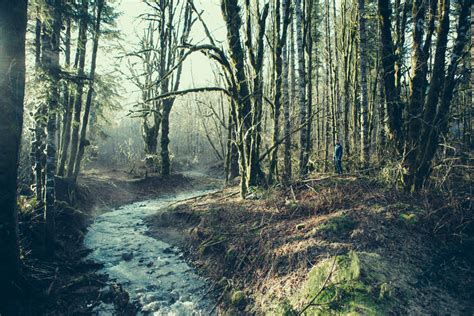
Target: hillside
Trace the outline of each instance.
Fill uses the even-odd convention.
[[[474,274],[471,268],[474,250],[471,202],[468,194],[448,197],[432,194],[409,196],[365,178],[314,176],[314,180],[306,180],[288,187],[252,192],[247,200],[238,199],[238,188],[229,188],[211,195],[172,206],[167,211],[151,217],[152,234],[160,239],[185,248],[188,256],[204,275],[213,279],[217,290],[221,294],[218,304],[221,312],[231,314],[262,314],[297,315],[304,311],[306,315],[321,314],[443,314],[468,315],[474,313]]]

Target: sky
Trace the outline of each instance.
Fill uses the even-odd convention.
[[[143,34],[143,30],[146,24],[140,22],[140,15],[150,10],[148,6],[141,0],[123,0],[117,4],[117,11],[122,13],[118,19],[117,24],[117,28],[121,30],[123,39],[121,45],[127,50],[133,51],[137,45],[138,39],[137,34]],[[212,71],[213,63],[208,58],[201,54],[196,53],[184,63],[183,68],[180,89],[186,89],[194,86],[196,87],[214,85],[214,75]],[[194,0],[195,5],[199,11],[203,10],[203,18],[214,37],[218,41],[223,41],[226,35],[226,31],[220,8],[220,0]],[[115,58],[123,54],[123,52],[116,52],[117,56],[102,56],[102,67],[119,67],[122,71],[127,72],[126,63]],[[207,40],[201,23],[198,20],[193,26],[190,42],[193,44],[206,43]],[[141,97],[136,88],[132,83],[124,82],[124,88],[126,91],[123,96],[128,104],[132,104],[137,101]]]

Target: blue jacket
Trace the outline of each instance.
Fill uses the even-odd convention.
[[[334,154],[334,159],[337,160],[342,160],[343,149],[341,145],[337,144],[335,147]]]

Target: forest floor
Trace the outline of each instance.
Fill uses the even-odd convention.
[[[23,315],[92,315],[95,307],[103,301],[114,303],[118,315],[135,315],[135,307],[120,284],[114,284],[110,287],[106,287],[107,277],[98,273],[101,265],[86,259],[91,249],[86,249],[83,244],[84,235],[88,227],[96,216],[123,205],[171,194],[185,192],[197,188],[214,188],[220,185],[220,181],[195,173],[176,174],[165,179],[153,173],[146,178],[121,170],[109,170],[97,168],[85,171],[78,180],[77,190],[73,194],[66,182],[58,178],[57,183],[58,199],[64,201],[73,199],[75,207],[70,207],[68,203],[58,201],[57,206],[58,212],[56,218],[56,251],[53,259],[45,259],[41,240],[42,232],[42,215],[38,211],[35,201],[21,196],[19,219],[24,281],[19,284],[20,308],[16,314]]]
[[[214,280],[217,292],[222,293],[219,299],[219,312],[229,314],[259,314],[298,315],[305,311],[309,314],[400,314],[431,315],[439,314],[470,315],[474,314],[474,233],[470,189],[459,187],[456,196],[445,196],[440,193],[410,196],[363,177],[314,175],[310,179],[297,183],[286,189],[280,188],[252,192],[247,200],[240,200],[237,187],[231,187],[219,192],[171,206],[167,210],[149,218],[150,234],[159,239],[182,248],[202,273]]]
[[[148,219],[149,235],[179,247],[203,275],[214,280],[214,288],[218,296],[218,312],[232,314],[263,314],[296,315],[305,309],[310,314],[320,313],[345,314],[352,312],[363,314],[445,314],[470,315],[474,313],[474,234],[470,188],[457,187],[457,196],[446,196],[440,193],[410,196],[363,177],[319,175],[313,175],[310,180],[294,183],[291,187],[252,191],[247,200],[240,200],[237,186],[226,188],[215,193],[174,204]],[[79,178],[79,188],[74,197],[78,208],[72,208],[61,202],[57,205],[62,209],[57,218],[57,250],[54,260],[42,260],[40,243],[41,229],[31,201],[21,198],[20,227],[23,248],[22,255],[26,277],[23,292],[23,315],[89,315],[101,301],[113,302],[119,315],[135,315],[135,308],[120,284],[113,284],[112,291],[104,291],[108,278],[98,273],[101,266],[85,258],[91,251],[83,246],[83,238],[88,226],[96,216],[119,206],[168,194],[220,187],[222,182],[198,173],[187,172],[164,179],[155,175],[144,178],[119,170],[91,169]],[[71,198],[63,188],[59,188],[63,199]]]

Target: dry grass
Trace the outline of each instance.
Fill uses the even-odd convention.
[[[187,232],[189,253],[193,260],[204,273],[229,290],[229,299],[222,304],[223,309],[232,309],[230,298],[232,292],[241,288],[245,292],[247,308],[238,312],[259,313],[272,310],[272,305],[297,292],[303,285],[312,266],[327,258],[353,251],[377,254],[391,268],[386,273],[393,281],[392,313],[422,312],[460,312],[473,311],[473,306],[467,303],[472,296],[472,266],[467,268],[465,259],[456,255],[457,263],[448,266],[456,275],[468,271],[467,275],[458,278],[462,285],[446,281],[447,277],[438,273],[435,281],[427,275],[440,271],[439,257],[453,262],[453,254],[445,254],[446,241],[451,249],[459,244],[436,235],[434,229],[441,216],[434,216],[442,209],[451,211],[452,205],[429,196],[413,197],[385,187],[367,179],[351,177],[321,177],[314,180],[297,183],[287,189],[275,189],[257,194],[261,199],[240,201],[234,188],[175,207],[171,212],[180,212],[169,224],[180,227]],[[460,206],[452,212],[470,212]],[[181,219],[190,217],[194,219],[186,223]],[[161,219],[155,219],[155,224],[159,224]]]

